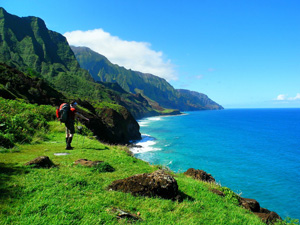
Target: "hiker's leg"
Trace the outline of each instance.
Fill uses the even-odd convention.
[[[68,128],[67,124],[65,124],[66,128],[65,127],[66,139],[66,145],[68,143],[68,139],[70,134],[70,130]]]
[[[69,121],[68,125],[67,123],[69,132],[67,143],[67,145],[66,149],[73,149],[73,147],[71,147],[71,143],[73,138],[73,136],[75,132],[75,130],[74,121]]]

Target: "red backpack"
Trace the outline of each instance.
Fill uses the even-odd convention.
[[[61,104],[59,108],[57,108],[56,112],[56,116],[58,119],[60,121],[64,123],[66,122],[69,116],[70,109],[70,105],[66,103],[62,103],[64,104]]]

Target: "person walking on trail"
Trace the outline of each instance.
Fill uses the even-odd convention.
[[[72,101],[70,104],[70,108],[68,117],[65,123],[66,129],[66,150],[71,150],[74,148],[70,146],[75,132],[75,118],[78,117],[79,117],[88,121],[89,121],[89,119],[83,116],[83,115],[76,111],[76,109],[77,105],[78,105],[76,101]]]

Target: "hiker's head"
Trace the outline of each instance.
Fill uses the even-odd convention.
[[[73,101],[69,104],[73,107],[76,107],[78,105],[76,101]]]

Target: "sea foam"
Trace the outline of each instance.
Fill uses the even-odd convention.
[[[134,147],[130,148],[130,149],[133,154],[137,154],[142,153],[153,151],[158,151],[162,149],[160,148],[153,147],[156,143],[156,139],[152,137],[151,136],[146,134],[142,134],[142,140],[135,144],[139,147]]]

